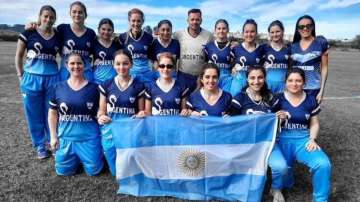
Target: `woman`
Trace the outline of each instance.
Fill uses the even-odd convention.
[[[269,43],[263,46],[264,58],[264,66],[267,72],[266,81],[268,85],[270,90],[274,93],[280,93],[284,91],[285,87],[285,82],[284,84],[285,76],[286,72],[289,66],[290,56],[290,47],[285,44],[283,39],[284,31],[284,26],[278,19],[269,24],[268,31],[270,38]]]
[[[206,61],[211,62],[217,65],[220,70],[219,87],[225,91],[230,92],[231,84],[231,53],[230,55],[231,50],[230,43],[227,37],[229,30],[229,26],[227,21],[223,19],[218,19],[215,24],[215,34],[216,36],[215,40],[207,44],[204,49],[205,54],[206,58]]]
[[[175,61],[176,67],[174,72],[173,70],[173,77],[176,78],[176,73],[178,65],[178,60],[180,56],[180,45],[178,40],[174,39],[172,39],[172,23],[168,20],[161,20],[158,24],[157,28],[158,30],[158,38],[155,39],[151,45],[149,50],[150,54],[150,57],[154,64],[154,69],[157,69],[159,56],[162,53],[167,52],[171,53]]]
[[[249,19],[245,21],[243,27],[242,32],[244,40],[241,44],[237,46],[232,49],[231,53],[234,58],[236,64],[233,69],[234,77],[232,81],[231,88],[230,92],[233,96],[239,93],[246,84],[246,73],[247,69],[250,65],[254,66],[261,65],[261,60],[263,56],[262,47],[256,43],[257,29],[257,23],[253,19]]]
[[[293,66],[303,69],[305,72],[306,78],[305,91],[312,96],[315,96],[318,103],[322,102],[323,95],[325,90],[325,86],[328,74],[328,51],[329,45],[327,41],[324,37],[320,36],[317,37],[315,31],[315,22],[311,16],[305,15],[297,20],[293,42],[291,49],[291,57]]]
[[[49,96],[49,90],[50,86],[58,81],[58,66],[56,60],[56,56],[61,46],[61,40],[59,35],[53,28],[56,18],[56,12],[54,8],[48,5],[41,6],[38,23],[39,25],[35,30],[27,30],[20,34],[16,49],[15,64],[17,73],[20,83],[20,88],[23,95],[24,109],[33,146],[37,149],[37,155],[40,160],[48,157],[49,153],[46,149],[46,144],[50,139],[47,122],[47,116]],[[23,60],[25,53],[27,58],[24,66]]]
[[[124,48],[128,50],[131,54],[134,62],[132,69],[130,71],[130,75],[134,77],[138,77],[141,82],[150,82],[155,80],[156,75],[149,66],[149,48],[153,40],[153,38],[150,34],[146,32],[141,29],[144,22],[144,14],[140,9],[134,8],[128,12],[128,19],[130,27],[130,30],[120,35],[120,40],[124,46]]]
[[[263,67],[257,66],[249,66],[247,73],[247,85],[242,92],[235,96],[232,101],[233,113],[231,114],[235,115],[242,114],[242,115],[257,114],[264,114],[272,112],[272,108],[276,105],[278,101],[267,88],[266,79],[266,71]],[[271,193],[274,198],[273,202],[278,202],[285,201],[283,196],[281,192],[282,186],[281,182],[282,176],[286,174],[287,170],[287,165],[285,160],[276,141],[268,162],[270,168],[272,173],[272,180]],[[283,115],[281,111],[276,115],[280,118]]]
[[[280,94],[278,103],[276,109],[284,112],[287,116],[287,120],[282,127],[279,137],[279,146],[286,160],[289,169],[287,175],[283,176],[282,185],[279,187],[291,187],[294,182],[292,168],[295,161],[301,162],[307,166],[312,174],[313,192],[313,197],[315,202],[320,201],[327,201],[330,191],[331,164],[327,156],[317,143],[316,141],[319,131],[319,120],[318,115],[320,111],[320,107],[315,97],[311,96],[303,90],[305,85],[306,80],[304,71],[298,68],[290,68],[286,75],[286,89],[284,93]]]
[[[175,67],[175,62],[173,57],[171,53],[166,52],[159,55],[158,67],[158,71],[160,76],[155,82],[150,83],[146,86],[145,97],[145,108],[146,114],[151,115],[170,115],[174,116],[179,115],[189,115],[188,111],[186,108],[186,98],[188,95],[189,89],[178,82],[172,77],[172,73]]]
[[[103,164],[99,128],[96,119],[96,115],[98,108],[99,94],[97,90],[97,85],[88,81],[84,76],[85,65],[81,55],[76,53],[71,53],[68,57],[67,65],[70,76],[68,80],[58,83],[53,86],[52,93],[50,100],[49,119],[49,124],[51,136],[51,140],[50,145],[53,151],[56,151],[55,156],[55,168],[57,174],[66,176],[75,174],[80,163],[82,164],[86,173],[91,176],[96,175],[102,170]]]
[[[220,89],[218,85],[219,83],[220,70],[215,64],[211,63],[207,63],[203,65],[202,71],[200,74],[198,80],[198,88],[195,92],[191,94],[188,101],[187,100],[187,105],[191,111],[191,115],[196,116],[227,116],[229,112],[232,98],[231,94],[224,91]]]
[[[114,40],[113,37],[114,29],[114,25],[112,21],[108,18],[104,18],[99,22],[98,29],[99,36],[97,40],[95,40],[93,47],[92,53],[94,57],[93,70],[94,68],[94,82],[98,84],[103,82],[116,76],[116,72],[113,67],[114,55],[115,52],[122,48],[122,46],[118,40]]]
[[[112,175],[115,176],[116,172],[115,166],[116,154],[116,150],[113,142],[111,129],[109,123],[113,120],[125,117],[132,117],[130,116],[142,117],[145,115],[144,108],[144,99],[142,96],[144,92],[144,85],[136,79],[132,78],[129,73],[133,63],[131,55],[128,51],[118,50],[114,55],[114,67],[117,73],[114,79],[110,79],[99,85],[100,96],[98,116],[98,122],[101,126],[101,133],[102,145],[107,162]]]

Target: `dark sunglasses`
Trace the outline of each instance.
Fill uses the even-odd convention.
[[[167,69],[171,69],[174,68],[174,65],[170,64],[165,64],[167,65],[163,64],[159,64],[158,67],[162,69],[166,67]]]
[[[304,25],[298,25],[298,29],[302,30],[306,29],[305,28],[309,30],[309,29],[313,29],[314,25],[313,27],[313,24],[308,24]]]

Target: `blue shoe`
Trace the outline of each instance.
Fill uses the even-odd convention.
[[[48,151],[49,150],[47,150],[44,148],[38,148],[37,154],[37,158],[40,159],[44,159],[49,157],[50,155]]]

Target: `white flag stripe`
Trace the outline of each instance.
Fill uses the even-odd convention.
[[[117,179],[121,179],[133,176],[142,173],[147,177],[166,180],[175,179],[201,179],[205,177],[226,176],[233,174],[266,175],[267,165],[265,161],[260,162],[253,159],[266,159],[270,152],[271,146],[271,142],[261,142],[263,143],[251,144],[237,144],[215,145],[184,145],[162,146],[147,147],[123,149],[117,149],[117,159],[116,161]],[[184,171],[182,164],[181,157],[188,154],[193,154],[202,153],[205,158],[205,167],[202,173],[195,175],[191,175],[191,168],[189,174],[188,169]]]

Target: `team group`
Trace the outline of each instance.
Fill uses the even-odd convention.
[[[312,176],[314,201],[327,201],[330,193],[331,181],[331,164],[328,157],[316,142],[319,131],[319,120],[318,115],[324,92],[328,69],[328,44],[325,38],[315,35],[315,22],[311,16],[305,15],[297,19],[293,42],[286,45],[283,39],[284,29],[283,24],[277,20],[272,22],[268,28],[270,41],[265,44],[256,44],[257,24],[253,19],[246,20],[242,29],[243,43],[231,42],[228,38],[229,26],[226,20],[220,19],[215,24],[214,34],[201,28],[202,16],[201,9],[192,9],[188,11],[188,27],[172,34],[172,23],[168,20],[161,20],[158,25],[158,36],[154,37],[142,29],[145,14],[140,10],[135,8],[128,11],[129,30],[118,37],[114,37],[114,23],[106,18],[101,20],[98,27],[98,37],[92,29],[85,26],[87,12],[84,4],[77,1],[70,4],[70,15],[73,23],[59,25],[53,29],[57,14],[53,7],[46,5],[40,9],[38,22],[28,24],[18,40],[15,62],[24,104],[24,108],[32,142],[40,159],[49,157],[50,153],[45,145],[49,142],[55,156],[55,168],[58,175],[73,175],[81,163],[87,175],[96,175],[102,170],[104,155],[112,175],[115,175],[115,165],[116,153],[112,138],[110,122],[121,117],[141,118],[152,115],[213,116],[227,116],[251,114],[276,113],[282,122],[281,129],[269,159],[272,176],[272,187],[271,192],[275,201],[285,201],[281,190],[292,186],[294,182],[292,170],[295,160],[309,167]],[[62,57],[59,69],[56,59],[57,53]],[[23,59],[26,54],[25,65]]]

